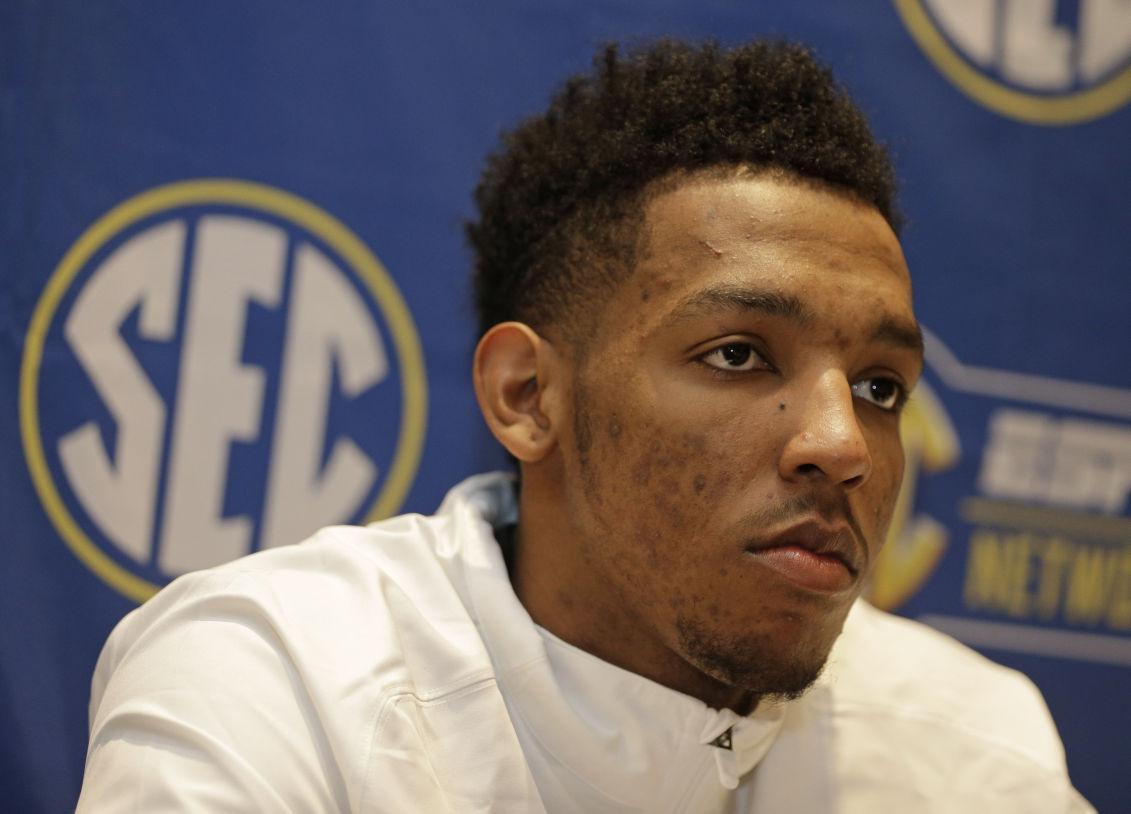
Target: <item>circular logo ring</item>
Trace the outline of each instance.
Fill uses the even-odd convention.
[[[90,226],[67,252],[53,272],[33,312],[24,347],[20,375],[19,412],[22,443],[33,484],[51,522],[73,553],[94,573],[124,595],[140,603],[152,596],[160,587],[120,566],[93,542],[74,519],[60,495],[47,465],[39,424],[39,374],[46,336],[61,300],[78,273],[105,242],[130,225],[159,211],[178,206],[206,204],[242,205],[297,223],[316,235],[341,256],[362,279],[379,304],[393,338],[402,377],[401,418],[397,444],[387,477],[366,517],[366,522],[390,516],[399,508],[415,477],[423,445],[427,408],[427,394],[422,351],[413,319],[391,277],[371,251],[338,219],[297,196],[266,185],[230,179],[200,179],[169,184],[149,190],[121,203]]]
[[[1025,122],[1044,125],[1068,125],[1087,121],[1110,113],[1131,99],[1131,66],[1123,69],[1096,87],[1056,96],[1046,96],[1022,92],[993,81],[974,68],[940,32],[920,0],[893,0],[896,8],[909,32],[937,69],[971,98],[990,109]]]

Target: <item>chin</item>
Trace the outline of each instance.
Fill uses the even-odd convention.
[[[747,691],[759,696],[792,699],[799,697],[815,683],[824,668],[840,627],[831,636],[815,630],[807,636],[782,637],[779,630],[771,634],[748,630],[738,635],[726,635],[703,624],[701,620],[682,617],[675,621],[680,643],[687,660],[705,674],[728,686]]]

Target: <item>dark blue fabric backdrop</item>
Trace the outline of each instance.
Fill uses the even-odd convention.
[[[1125,810],[1131,797],[1128,684],[1131,666],[1131,332],[1129,317],[1131,9],[1126,0],[828,1],[609,0],[376,3],[144,3],[9,0],[0,9],[0,505],[4,523],[0,580],[0,807],[14,811],[63,811],[74,805],[82,772],[89,678],[102,641],[119,618],[172,575],[305,533],[305,525],[435,508],[448,485],[504,462],[483,428],[466,379],[473,330],[460,221],[470,214],[470,189],[501,128],[540,108],[562,76],[585,67],[599,42],[666,35],[737,42],[757,34],[808,41],[853,90],[896,155],[909,221],[904,237],[921,319],[930,332],[928,374],[907,415],[907,496],[874,587],[875,603],[930,622],[1030,675],[1042,689],[1063,733],[1073,780],[1103,811]]]

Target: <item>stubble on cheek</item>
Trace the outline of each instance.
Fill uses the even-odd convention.
[[[622,448],[619,460],[639,493],[637,504],[646,508],[634,513],[633,550],[638,554],[626,568],[626,575],[647,569],[647,579],[639,580],[654,592],[649,598],[653,605],[662,605],[667,645],[704,674],[727,685],[762,695],[790,698],[800,695],[818,679],[849,607],[837,610],[790,608],[762,593],[739,574],[741,563],[731,564],[726,552],[741,548],[741,535],[732,535],[736,527],[720,521],[735,505],[734,484],[743,481],[743,473],[729,470],[724,448],[713,448],[706,435],[685,432],[666,435],[654,432],[651,440],[634,450]],[[881,501],[878,512],[887,515],[891,507]]]

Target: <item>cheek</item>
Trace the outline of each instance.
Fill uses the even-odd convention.
[[[706,439],[702,434],[679,431],[653,417],[627,414],[622,410],[594,423],[594,442],[584,466],[588,505],[598,526],[603,529],[606,554],[615,556],[625,577],[639,575],[650,581],[665,581],[695,555],[696,528],[702,525],[718,476],[699,465],[710,457]]]
[[[622,493],[622,499],[615,502],[621,509],[611,521],[621,524],[622,539],[631,540],[631,547],[656,579],[681,574],[684,580],[700,568],[704,559],[713,556],[712,544],[718,536],[718,530],[727,526],[734,508],[742,503],[741,484],[749,480],[750,473],[741,471],[749,456],[724,435],[685,430],[673,430],[669,424],[662,433],[655,425],[644,425],[646,435],[633,444],[622,443],[608,448],[612,456],[605,461]],[[608,510],[617,512],[617,506],[607,506]]]
[[[725,416],[702,417],[689,409],[657,416],[636,426],[630,443],[610,444],[610,450],[617,459],[608,461],[610,465],[626,471],[625,481],[634,487],[640,500],[679,519],[686,513],[696,513],[700,507],[725,507],[732,487],[738,482],[751,480],[756,472],[769,466],[769,451],[751,442],[752,428],[742,426]]]
[[[701,513],[701,508],[709,499],[708,493],[712,478],[700,465],[707,453],[706,440],[699,434],[663,432],[654,427],[645,427],[646,434],[633,449],[619,450],[620,458],[616,465],[624,469],[624,482],[631,485],[635,521],[650,532],[649,537],[658,542],[666,537],[673,539],[685,534]],[[657,544],[648,547],[655,550]]]
[[[663,525],[682,531],[689,523],[709,527],[711,520],[749,498],[749,485],[766,481],[767,473],[777,472],[774,419],[776,415],[759,420],[748,410],[705,415],[700,411],[684,409],[637,419],[626,425],[618,414],[609,419],[600,465],[604,471],[613,473],[617,484],[650,519],[649,525]]]
[[[754,482],[763,482],[767,472],[777,472],[773,438],[780,415],[775,401],[770,415],[718,398],[704,400],[681,390],[627,377],[588,382],[577,407],[581,410],[578,431],[580,474],[588,506],[597,525],[613,538],[620,557],[636,557],[655,579],[682,566],[694,570],[697,561],[710,556],[709,544],[750,498],[749,487]]]

